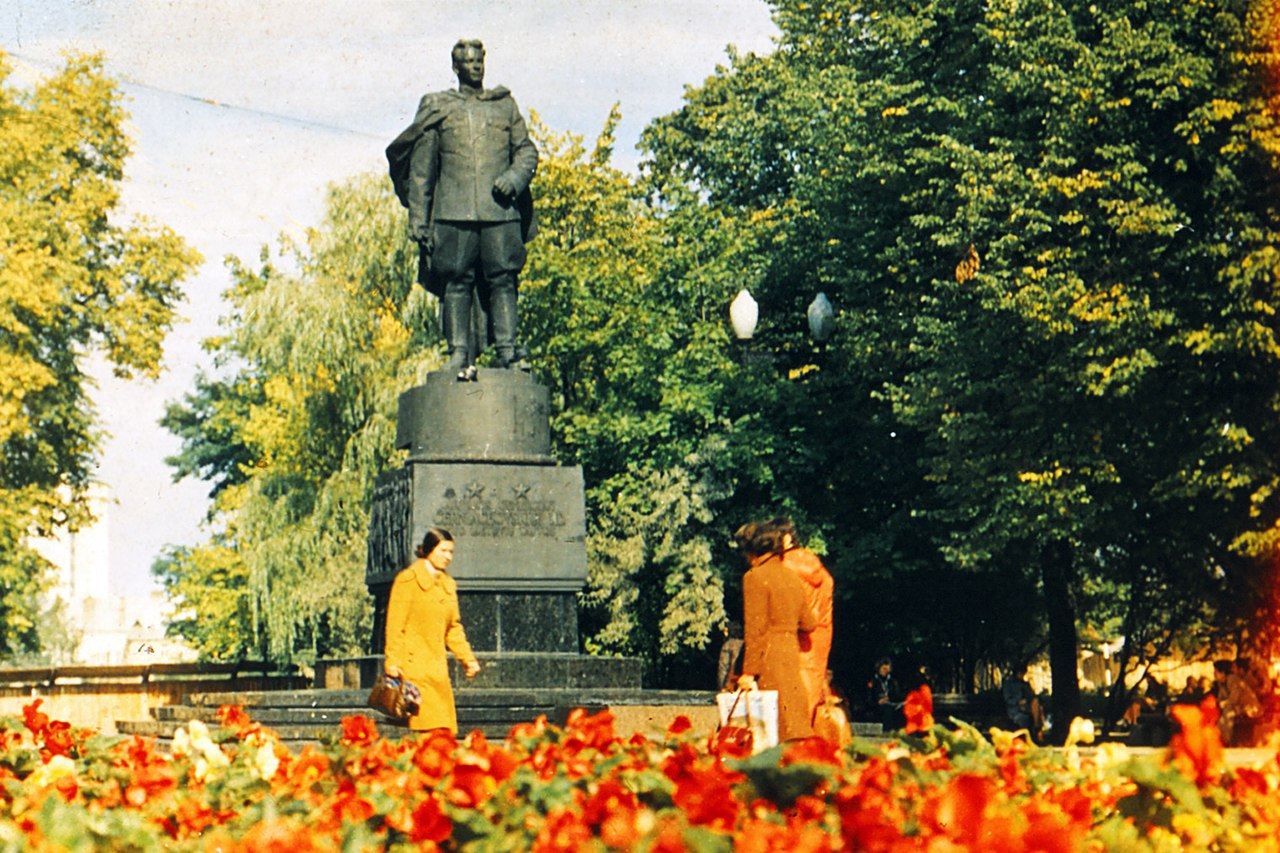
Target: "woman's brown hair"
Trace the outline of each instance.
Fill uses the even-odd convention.
[[[415,549],[415,555],[421,559],[425,559],[437,546],[441,541],[454,541],[453,535],[447,530],[440,528],[430,528],[425,534],[421,544]]]

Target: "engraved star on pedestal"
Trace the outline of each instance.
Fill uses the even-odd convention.
[[[465,486],[466,499],[477,500],[482,499],[484,495],[485,486],[477,482],[473,482]]]
[[[510,486],[515,500],[528,500],[531,486],[521,483]]]

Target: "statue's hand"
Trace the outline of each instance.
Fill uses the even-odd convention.
[[[504,198],[512,198],[518,193],[514,181],[504,173],[497,176],[494,180],[493,187],[496,192]]]

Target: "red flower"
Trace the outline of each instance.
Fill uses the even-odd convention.
[[[337,792],[330,805],[331,814],[337,824],[348,823],[360,823],[366,820],[376,812],[373,805],[359,794],[354,781],[348,778],[341,781]]]
[[[907,818],[900,801],[884,790],[868,785],[864,782],[845,785],[836,793],[835,806],[840,817],[842,833],[846,848],[852,850],[884,851],[890,849],[902,836],[902,828]],[[882,763],[884,759],[871,759]]]
[[[73,775],[69,775],[57,779],[54,783],[54,787],[63,800],[69,803],[76,799],[79,793],[79,784],[77,778]]]
[[[236,705],[222,705],[217,710],[217,715],[222,726],[233,730],[238,737],[242,738],[253,731],[257,730],[261,727],[252,721],[242,706]]]
[[[49,723],[49,716],[38,710],[43,701],[40,697],[22,707],[24,723],[36,738],[43,739],[45,730]]]
[[[488,800],[497,789],[497,783],[489,773],[487,767],[477,762],[459,762],[452,772],[447,793],[450,801],[463,808],[476,808]]]
[[[930,687],[926,684],[908,694],[905,700],[904,709],[906,720],[905,733],[926,732],[932,730],[934,725],[932,692]]]
[[[341,725],[343,734],[342,743],[350,745],[367,746],[379,737],[376,724],[371,718],[361,714],[342,718]]]
[[[434,796],[427,796],[410,815],[412,824],[407,833],[412,841],[416,843],[427,841],[439,843],[449,838],[452,832],[452,823],[439,802]]]
[[[692,723],[688,716],[684,715],[678,715],[672,722],[667,729],[668,736],[677,736],[684,733],[692,728]]]
[[[663,762],[662,771],[675,785],[673,802],[684,811],[690,823],[724,831],[731,829],[738,816],[741,806],[733,795],[732,786],[746,780],[744,774],[727,770],[717,757],[709,766],[698,766],[696,754],[690,745],[685,744]]]
[[[1222,775],[1225,757],[1220,735],[1216,726],[1219,714],[1216,699],[1210,695],[1198,706],[1183,704],[1174,705],[1171,712],[1181,729],[1170,740],[1169,753],[1174,764],[1185,774],[1201,785],[1216,782]]]
[[[48,724],[44,731],[44,739],[45,747],[42,751],[42,755],[46,761],[54,755],[70,756],[72,749],[75,745],[71,728],[69,723],[62,721],[53,721]]]

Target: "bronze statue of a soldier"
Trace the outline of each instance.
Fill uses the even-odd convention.
[[[525,245],[536,231],[529,188],[539,157],[514,99],[505,87],[483,88],[485,48],[478,40],[460,40],[452,49],[453,68],[458,80],[457,89],[423,95],[413,122],[386,150],[397,197],[408,210],[409,233],[420,245],[419,282],[441,300],[443,332],[449,352],[448,371],[463,382],[476,379],[475,360],[488,333],[500,366],[527,369],[517,339],[517,283],[526,259]],[[475,308],[484,321],[472,322]]]

